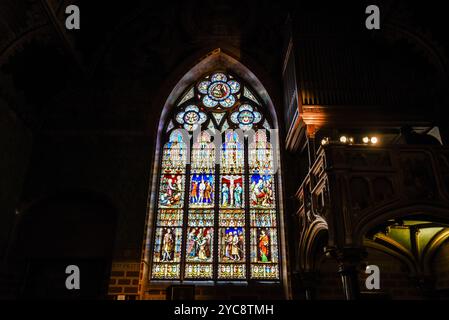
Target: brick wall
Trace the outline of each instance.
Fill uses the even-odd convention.
[[[138,293],[139,280],[140,268],[140,263],[136,262],[115,262],[112,264],[110,281],[109,285],[108,294],[111,299],[119,299],[123,298],[128,299],[137,299]]]
[[[230,284],[228,285],[211,285],[195,286],[195,300],[240,300],[244,299],[259,300],[284,300],[284,293],[282,287],[279,285],[244,285],[236,284],[234,285]],[[149,289],[144,295],[143,299],[148,300],[163,300],[167,299],[167,289],[169,285],[160,285],[152,284]]]

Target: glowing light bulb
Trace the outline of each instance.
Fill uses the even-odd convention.
[[[340,139],[341,144],[342,143],[346,143],[348,140],[346,136],[341,136]]]
[[[373,144],[377,144],[378,142],[378,138],[376,137],[371,137],[371,143]]]
[[[363,137],[362,141],[364,141],[362,142],[366,144],[369,143],[370,140],[369,137]]]

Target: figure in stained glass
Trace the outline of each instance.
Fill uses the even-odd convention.
[[[273,205],[273,189],[272,180],[270,175],[266,175],[262,176],[257,174],[251,176],[250,195],[250,201],[251,205],[256,206],[265,207],[269,207]]]
[[[191,207],[200,207],[204,206],[208,207],[213,206],[214,202],[214,178],[212,174],[193,174],[192,179],[190,197],[190,201]]]
[[[244,254],[244,240],[243,229],[238,227],[232,228],[225,228],[224,233],[222,240],[224,244],[223,246],[222,259],[223,261],[227,261],[229,262],[233,261],[238,262],[243,260]]]
[[[167,228],[165,233],[163,237],[162,252],[162,260],[160,261],[171,261],[173,260],[174,246],[174,239],[171,228]]]
[[[228,188],[226,183],[224,183],[222,189],[222,204],[223,206],[227,206],[229,203],[229,188]]]
[[[243,206],[242,196],[243,192],[242,183],[243,185],[243,180],[242,176],[230,175],[226,175],[221,177],[221,206],[223,207],[242,208]]]
[[[260,230],[258,246],[259,252],[259,257],[258,257],[260,262],[269,262],[269,252],[270,242],[270,238],[266,230],[262,229],[263,230]]]
[[[182,201],[181,203],[182,197],[183,188],[182,175],[163,175],[161,181],[160,199],[160,203],[161,207],[178,207],[182,206]]]
[[[213,234],[212,232],[212,228],[190,228],[188,233],[186,254],[189,261],[199,261],[206,262],[210,260],[212,252],[211,247]]]

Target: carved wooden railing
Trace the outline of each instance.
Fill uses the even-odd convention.
[[[316,160],[297,192],[296,196],[299,201],[299,208],[296,213],[299,224],[299,239],[300,251],[307,251],[315,233],[324,228],[328,229],[328,247],[356,247],[361,246],[363,236],[369,229],[383,221],[408,214],[429,214],[449,220],[449,148],[437,146],[418,146],[394,145],[386,147],[330,144],[323,146],[318,150]]]

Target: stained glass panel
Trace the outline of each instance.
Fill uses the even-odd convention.
[[[215,82],[209,86],[208,92],[208,96],[213,100],[218,101],[222,101],[230,97],[231,93],[231,89],[229,85],[223,82]]]
[[[182,210],[168,209],[160,209],[158,215],[157,222],[157,226],[164,227],[182,227],[183,221],[183,212]]]
[[[277,228],[270,228],[260,227],[258,228],[251,228],[251,252],[250,256],[251,266],[251,278],[256,279],[279,279],[278,258],[279,251],[278,253]]]
[[[274,168],[273,165],[273,161],[272,150],[268,148],[249,148],[249,165],[251,172],[258,173],[262,173],[266,174],[273,173]]]
[[[158,262],[176,263],[180,262],[180,257],[182,238],[182,228],[160,227],[162,228],[156,228],[156,232],[155,241],[153,261]]]
[[[211,76],[211,80],[212,82],[219,81],[227,81],[227,78],[225,74],[221,73],[216,73]]]
[[[246,265],[244,264],[219,264],[218,269],[218,278],[221,279],[246,279]]]
[[[232,227],[230,226],[243,227],[245,224],[245,212],[242,210],[220,210],[219,213],[219,226],[222,227]]]
[[[216,120],[216,124],[219,125],[221,122],[225,114],[226,113],[214,113],[212,114],[215,120]]]
[[[251,92],[250,90],[245,87],[244,90],[244,94],[243,92],[244,97],[245,97],[249,99],[258,104],[259,104],[258,100],[255,97]]]
[[[163,149],[162,162],[162,171],[165,173],[184,173],[187,154],[186,145],[182,141],[182,136],[177,134],[176,130],[172,135],[170,141],[166,143]]]
[[[210,85],[210,81],[203,81],[199,83],[198,87],[198,91],[203,94],[207,94],[209,85]]]
[[[183,97],[179,103],[178,102],[178,106],[179,106],[185,102],[193,98],[194,96],[194,88],[192,87]]]
[[[262,115],[262,107],[253,92],[232,75],[220,71],[204,77],[183,94],[170,120],[166,132],[170,134],[162,150],[159,190],[156,212],[151,272],[151,279],[181,279],[241,281],[249,279],[278,280],[280,275],[275,188],[275,171],[273,160],[273,150],[265,130],[258,130],[253,141],[247,131],[241,137],[230,128],[247,130],[260,127],[269,128],[268,120]],[[203,131],[198,137],[193,130],[205,126],[213,132],[219,128],[224,137],[217,164],[215,145],[209,133]],[[188,129],[189,133],[185,136],[175,127]]]
[[[154,263],[153,262],[152,273],[152,278],[155,279],[179,279],[180,275],[180,266],[181,265],[177,264]]]
[[[211,279],[213,276],[213,265],[211,264],[188,263],[187,263],[186,262],[186,266],[185,277],[188,279]]]
[[[225,132],[225,142],[223,145],[221,155],[221,164],[220,168],[222,173],[243,173],[244,167],[244,148],[242,143],[240,143],[238,134],[234,130],[230,130]]]
[[[240,89],[240,85],[237,81],[233,80],[229,80],[231,81],[228,81],[228,84],[231,88],[232,93],[237,93]]]
[[[214,226],[214,211],[212,210],[211,210],[194,209],[189,211],[188,221],[188,225],[194,227],[203,227]]]
[[[277,227],[277,219],[275,210],[251,210],[250,213],[250,219],[251,227]]]
[[[225,208],[243,208],[244,206],[243,192],[244,188],[243,176],[237,175],[222,175],[220,182],[220,207]]]
[[[214,204],[214,198],[215,194],[214,189],[214,174],[194,174],[191,176],[190,191],[190,208],[213,208]]]
[[[192,152],[191,157],[191,167],[193,173],[210,173],[214,172],[215,168],[215,148],[213,143],[210,143],[210,135],[206,132],[202,132],[199,136],[197,142],[193,144]]]
[[[265,130],[257,130],[253,141],[249,145],[249,162],[250,172],[255,173],[267,174],[274,173],[273,159],[273,155],[271,143],[268,142],[267,135]]]
[[[234,95],[233,97],[232,95],[228,97],[221,101],[220,100],[220,105],[226,108],[228,108],[232,107],[235,103],[236,99],[235,101]]]
[[[253,208],[274,208],[275,204],[274,198],[275,194],[273,177],[270,175],[264,175],[254,174],[250,176],[250,206]]]
[[[213,228],[209,227],[204,228],[202,227],[189,227],[187,231],[186,261],[191,262],[212,262],[213,244]]]
[[[273,263],[278,261],[277,236],[276,228],[251,228],[251,257],[250,259],[252,263]]]
[[[251,267],[251,278],[254,279],[274,280],[278,280],[279,278],[279,268],[278,264],[252,264]]]
[[[219,251],[219,262],[236,263],[240,263],[245,262],[245,235],[243,227],[229,227],[225,228],[220,228]]]
[[[182,175],[165,174],[161,176],[160,188],[159,193],[159,208],[183,208],[184,190],[184,182],[186,176]]]

